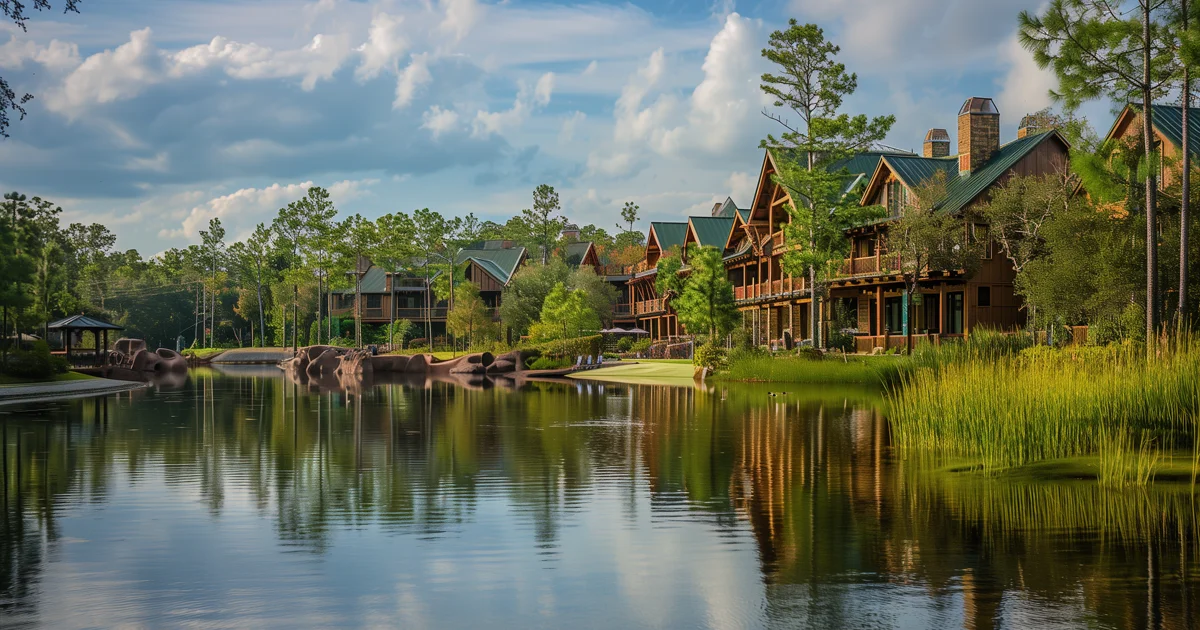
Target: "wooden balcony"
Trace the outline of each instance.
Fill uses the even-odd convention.
[[[895,255],[882,255],[878,254],[873,256],[850,258],[844,259],[838,271],[838,275],[843,277],[864,276],[896,272],[899,268],[899,257]]]
[[[659,298],[658,299],[646,300],[633,303],[633,315],[640,315],[663,312],[664,308],[664,303],[663,299]]]
[[[804,278],[798,277],[757,283],[734,287],[735,300],[742,301],[790,294],[806,290],[806,282]]]
[[[614,317],[627,316],[632,313],[632,305],[628,303],[619,303],[614,305],[613,312]]]

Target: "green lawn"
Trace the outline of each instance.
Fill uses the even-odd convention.
[[[225,348],[197,348],[195,349],[186,349],[181,353],[185,356],[193,356],[199,359],[209,359],[229,349]]]
[[[692,359],[632,359],[632,361],[639,363],[647,363],[651,364],[655,363],[664,364],[681,364],[692,365],[693,363]]]
[[[0,386],[5,385],[23,385],[39,383],[60,382],[83,380],[91,380],[97,378],[93,376],[76,372],[69,372],[57,375],[49,379],[23,379],[4,375],[0,375]]]
[[[631,365],[621,365],[584,371],[569,375],[573,378],[639,384],[688,385],[693,384],[693,368],[690,361],[661,360],[641,362]]]

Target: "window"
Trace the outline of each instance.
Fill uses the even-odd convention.
[[[884,303],[885,327],[891,334],[900,334],[905,333],[903,323],[904,316],[903,311],[905,305],[901,297],[887,297]]]
[[[898,180],[893,180],[888,184],[887,195],[887,206],[889,211],[889,215],[894,217],[899,216],[904,207],[907,202],[907,190],[903,183]]]
[[[945,319],[944,334],[963,334],[964,306],[964,295],[962,292],[946,293],[947,304],[945,312]]]
[[[381,308],[381,300],[382,296],[378,294],[368,294],[366,297],[366,308],[371,309],[377,309]]]
[[[977,296],[977,306],[982,307],[991,307],[991,292],[989,286],[979,286]]]

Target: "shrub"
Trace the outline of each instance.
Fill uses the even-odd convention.
[[[538,351],[543,355],[569,358],[573,360],[577,356],[599,356],[601,349],[601,335],[556,340],[523,346],[522,349]]]
[[[573,361],[563,358],[554,358],[545,356],[541,356],[527,361],[527,367],[532,370],[540,370],[559,369],[572,366]]]
[[[52,355],[48,345],[44,340],[38,340],[30,350],[16,349],[10,351],[3,372],[10,376],[28,379],[46,379],[58,374],[67,373],[68,365],[65,358]]]
[[[630,336],[623,336],[617,343],[617,347],[618,351],[623,352],[630,352],[635,342],[634,338]]]
[[[711,370],[715,370],[721,367],[725,364],[726,354],[725,350],[719,346],[713,343],[709,343],[696,347],[693,362],[696,365],[709,368]]]
[[[731,344],[734,349],[753,349],[753,338],[751,332],[743,326],[735,329],[731,335]]]
[[[630,347],[630,352],[641,353],[649,351],[652,342],[649,338],[645,338],[633,342]]]

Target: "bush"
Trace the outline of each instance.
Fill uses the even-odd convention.
[[[731,334],[731,344],[734,349],[753,349],[753,338],[750,330],[743,327],[738,327]]]
[[[706,367],[711,370],[715,370],[721,367],[725,364],[726,354],[725,350],[719,346],[713,343],[709,343],[695,347],[693,362],[696,366]]]
[[[533,359],[527,362],[527,367],[532,370],[542,370],[559,369],[569,367],[574,364],[572,360],[542,356]]]
[[[556,340],[525,346],[521,349],[537,351],[544,355],[569,358],[573,361],[576,356],[599,356],[601,351],[601,335],[593,335],[584,337]]]
[[[618,351],[623,352],[630,352],[635,342],[634,338],[630,336],[624,336],[616,343]]]
[[[68,364],[65,358],[52,355],[48,345],[44,340],[38,340],[30,350],[14,349],[9,352],[7,362],[4,366],[3,373],[13,377],[27,379],[46,379],[68,371]]]
[[[649,338],[645,338],[633,342],[630,347],[630,352],[639,353],[643,353],[649,351],[652,343]]]

